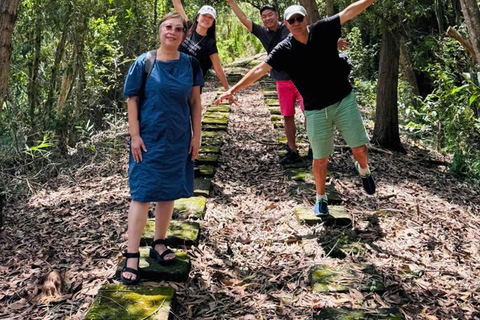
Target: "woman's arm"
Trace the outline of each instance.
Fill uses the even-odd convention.
[[[218,53],[215,53],[210,55],[210,58],[212,62],[213,68],[218,78],[225,89],[226,90],[230,89],[229,88],[229,85],[227,80],[223,69],[221,65],[220,60],[218,56]]]
[[[192,138],[191,140],[189,154],[191,154],[191,160],[194,161],[199,153],[201,138],[201,115],[202,111],[200,91],[200,86],[194,86],[189,99],[189,103],[191,112],[192,132]]]
[[[129,131],[131,138],[131,147],[130,145],[132,155],[135,162],[139,162],[143,160],[142,155],[142,151],[147,152],[144,142],[140,135],[140,124],[138,119],[139,105],[139,100],[138,96],[133,96],[128,99],[127,103],[128,111],[128,115]]]
[[[181,0],[172,0],[174,8],[174,10],[180,14],[185,21],[189,21],[189,20],[184,10],[182,5]]]
[[[368,8],[375,0],[361,0],[356,2],[355,2],[350,5],[345,9],[339,13],[340,23],[342,25],[346,22],[354,18]]]
[[[232,10],[244,26],[251,32],[252,32],[253,25],[251,20],[249,18],[248,19],[244,13],[238,6],[234,0],[226,0],[226,1],[230,6]]]

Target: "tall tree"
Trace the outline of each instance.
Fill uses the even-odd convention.
[[[475,52],[478,64],[480,65],[480,12],[479,7],[476,0],[460,0],[462,10],[470,37],[471,43],[473,47],[474,52]]]
[[[2,111],[4,99],[8,88],[8,77],[10,65],[12,48],[12,35],[17,17],[17,11],[21,0],[2,0],[0,3],[0,115]]]
[[[313,23],[319,20],[320,18],[319,9],[318,11],[318,6],[315,0],[299,0],[299,2],[306,10],[310,20],[310,23]]]

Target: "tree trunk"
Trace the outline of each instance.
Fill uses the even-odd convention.
[[[398,29],[390,30],[385,22],[384,24],[380,54],[379,75],[377,89],[376,110],[374,131],[372,141],[387,149],[396,151],[405,152],[400,140],[399,133],[397,98],[399,61],[400,53],[400,45]]]
[[[334,11],[333,0],[326,0],[326,12],[327,16],[331,16],[334,15]]]
[[[306,10],[309,18],[309,22],[312,23],[313,23],[319,20],[320,19],[320,15],[319,13],[317,4],[315,0],[299,0],[299,2]]]
[[[8,79],[12,48],[12,36],[17,16],[18,7],[21,0],[1,0],[0,3],[0,116],[2,111],[4,99],[8,88]]]
[[[33,40],[34,44],[33,49],[33,59],[30,65],[29,72],[28,91],[28,101],[30,108],[30,121],[32,128],[36,126],[35,115],[38,108],[39,95],[38,90],[39,86],[38,81],[39,68],[40,64],[41,42],[41,14],[36,14],[34,23],[35,23],[33,34]],[[37,1],[34,5],[34,11],[38,13],[41,12]]]
[[[459,26],[461,25],[463,20],[462,18],[462,14],[459,0],[451,0],[453,15],[454,13],[454,21],[457,26]]]
[[[472,46],[475,53],[478,64],[480,65],[480,11],[476,0],[460,0],[462,10],[469,33]]]
[[[403,71],[403,75],[405,80],[412,88],[414,94],[418,96],[420,94],[418,85],[415,73],[409,56],[408,51],[405,45],[405,40],[403,36],[401,37],[400,48],[400,62],[401,70]]]
[[[47,114],[47,118],[51,118],[53,117],[52,113],[54,101],[54,95],[57,88],[57,82],[58,72],[65,50],[65,45],[67,36],[68,28],[66,23],[63,31],[55,52],[55,59],[51,69],[49,89],[47,96],[47,99],[45,105],[45,110]]]
[[[445,28],[445,22],[444,15],[443,4],[442,0],[435,0],[434,5],[434,9],[437,21],[439,32],[439,34],[442,34],[444,32]]]

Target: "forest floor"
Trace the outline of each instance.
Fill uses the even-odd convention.
[[[366,196],[353,169],[351,151],[338,147],[329,164],[329,174],[354,221],[352,226],[341,228],[299,225],[293,213],[295,206],[313,204],[314,194],[289,192],[296,183],[283,174],[276,152],[279,148],[260,87],[257,83],[237,96],[239,107],[234,105],[221,153],[220,164],[213,179],[214,190],[207,202],[206,217],[200,222],[202,233],[199,246],[187,250],[193,263],[190,277],[186,283],[164,283],[177,289],[177,305],[174,319],[310,319],[316,310],[326,307],[376,308],[391,306],[399,308],[407,319],[480,319],[480,191],[452,177],[436,152],[418,146],[411,141],[403,140],[407,154],[370,152],[370,165],[377,184],[377,194]],[[100,133],[95,139],[102,141],[117,136],[116,142],[102,149],[99,142],[95,156],[86,152],[77,156],[84,161],[69,173],[63,172],[43,185],[33,185],[34,195],[24,200],[8,203],[4,212],[4,228],[0,235],[0,319],[83,319],[101,285],[112,282],[121,253],[126,247],[126,224],[129,195],[127,176],[126,126],[122,126],[113,131]],[[355,233],[366,249],[362,255],[347,256],[342,262],[359,262],[373,264],[384,280],[387,290],[384,294],[364,293],[354,290],[344,294],[313,294],[308,281],[308,271],[316,262],[334,266],[339,262],[321,247],[322,240]],[[58,270],[65,279],[64,294],[51,301],[40,299],[42,279],[50,270]],[[205,89],[202,98],[204,106],[212,104],[219,84],[213,80]],[[306,135],[301,127],[299,135]],[[336,145],[345,145],[338,139]]]

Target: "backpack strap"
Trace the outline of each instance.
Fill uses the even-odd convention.
[[[140,96],[138,110],[138,116],[139,122],[141,119],[141,111],[140,109],[143,98],[144,100],[146,82],[152,71],[156,60],[156,54],[157,50],[151,50],[146,53],[146,58],[143,70],[142,77],[142,82],[140,92]]]

